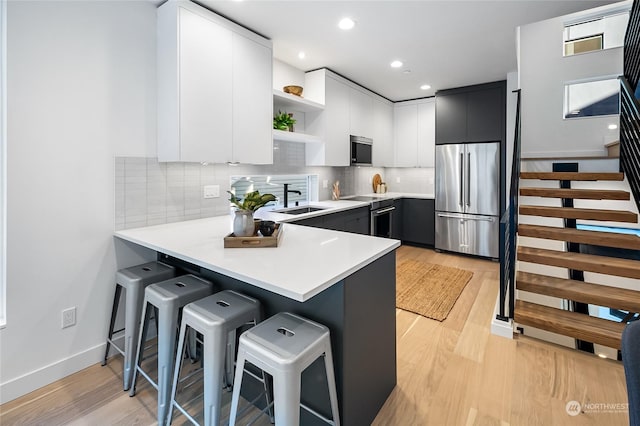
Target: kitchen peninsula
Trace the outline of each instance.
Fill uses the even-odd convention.
[[[223,248],[223,238],[230,232],[231,216],[223,216],[126,230],[115,232],[117,238],[157,251],[159,259],[211,280],[217,290],[234,289],[261,300],[266,318],[280,311],[295,312],[330,327],[338,394],[342,423],[348,425],[369,425],[396,384],[395,273],[395,249],[400,245],[400,241],[284,223],[280,225],[282,234],[276,248]],[[330,410],[326,396],[326,383],[323,364],[317,361],[303,375],[302,401],[329,417]],[[316,419],[303,410],[301,420],[305,424],[315,424]]]

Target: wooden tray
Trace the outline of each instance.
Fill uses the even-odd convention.
[[[277,223],[274,233],[270,236],[261,236],[263,235],[244,237],[237,237],[232,233],[224,237],[224,248],[246,248],[269,247],[277,247],[281,234],[282,234],[281,225]]]

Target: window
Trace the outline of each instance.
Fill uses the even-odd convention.
[[[594,81],[570,83],[565,85],[564,108],[564,118],[568,119],[573,118],[598,116],[619,114],[619,90],[620,84],[617,78],[609,78]]]
[[[596,17],[586,21],[564,25],[564,56],[569,56],[594,51],[623,46],[624,42],[624,38],[629,17],[629,11],[620,12],[619,10],[607,16]]]
[[[270,193],[276,196],[277,200],[277,205],[283,205],[284,201],[284,183],[289,184],[290,191],[300,191],[300,195],[294,192],[288,194],[289,207],[293,206],[296,202],[304,202],[317,200],[317,190],[313,190],[317,187],[317,175],[264,175],[262,176],[231,176],[231,190],[238,198],[243,199],[246,193],[258,190],[261,194]]]
[[[6,114],[7,101],[6,82],[6,38],[7,24],[6,13],[7,1],[0,0],[0,329],[6,325],[6,199],[6,145],[7,137]]]

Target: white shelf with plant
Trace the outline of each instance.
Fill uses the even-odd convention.
[[[294,116],[294,113],[278,110],[273,119],[273,136],[274,140],[303,143],[318,143],[322,140],[317,136],[307,134],[303,132],[298,132],[294,131],[297,120]]]

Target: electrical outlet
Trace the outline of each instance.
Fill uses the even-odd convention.
[[[328,187],[328,180],[324,179],[326,180],[323,180],[323,189],[329,188]]]
[[[70,327],[76,325],[76,307],[72,307],[66,309],[62,311],[62,328],[65,328]]]
[[[220,186],[218,185],[205,185],[203,188],[203,199],[219,198],[220,196]]]
[[[400,177],[396,177],[396,183],[400,183],[401,182],[401,178]]]

